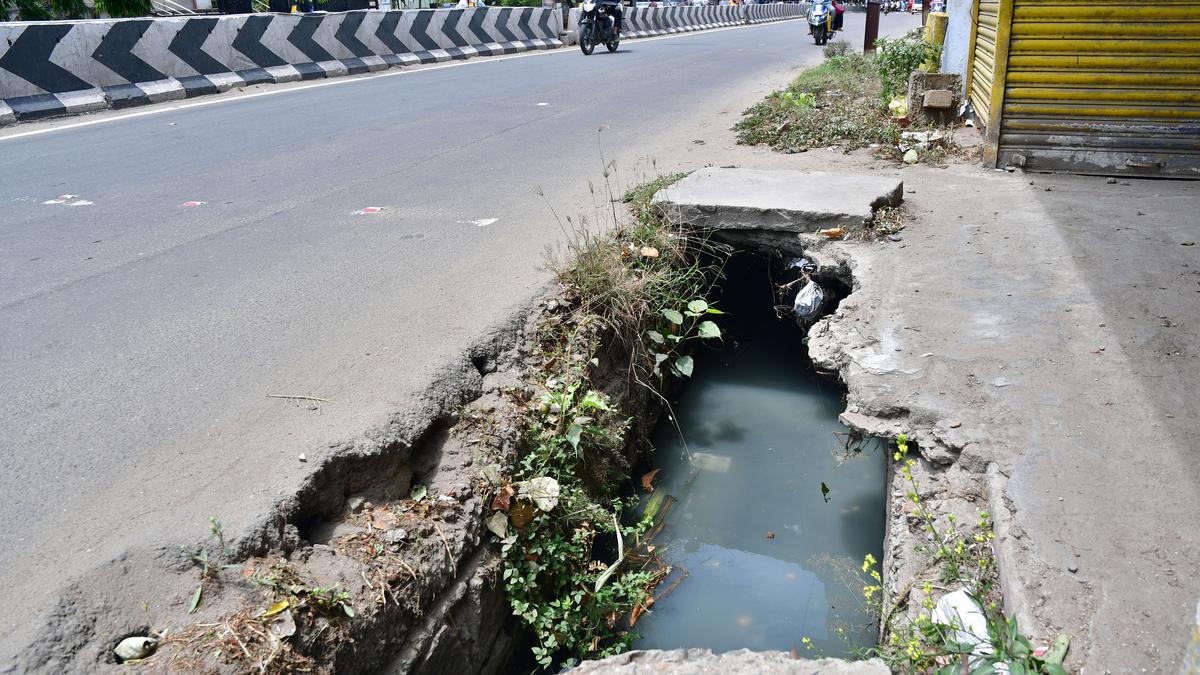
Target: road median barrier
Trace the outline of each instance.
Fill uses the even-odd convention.
[[[624,9],[624,24],[623,39],[634,39],[719,28],[741,26],[803,17],[809,3],[776,3],[766,4],[707,6],[634,7]],[[568,32],[562,38],[563,42],[570,45],[576,44],[579,21],[579,8],[572,8],[568,17]]]
[[[0,124],[192,97],[257,84],[297,81],[376,71],[398,66],[433,63],[482,55],[498,55],[563,46],[557,35],[563,19],[558,8],[503,8],[436,10],[360,11],[314,15],[278,14],[0,23]]]

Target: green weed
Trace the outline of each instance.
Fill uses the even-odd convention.
[[[947,516],[948,525],[938,528],[934,515],[921,496],[921,489],[913,473],[917,460],[910,458],[907,437],[901,433],[893,457],[908,488],[907,497],[925,536],[925,544],[917,549],[931,556],[930,567],[937,568],[940,587],[962,586],[982,612],[986,622],[987,634],[981,646],[962,641],[965,627],[935,621],[934,582],[927,580],[921,583],[921,606],[915,620],[897,612],[909,602],[909,593],[892,599],[890,611],[884,616],[884,588],[877,561],[869,554],[861,567],[866,580],[863,590],[863,602],[883,617],[883,638],[878,646],[865,654],[883,659],[893,672],[986,675],[996,672],[1060,675],[1067,674],[1062,664],[1070,640],[1062,635],[1047,652],[1036,652],[1028,638],[1021,633],[1015,617],[1005,617],[997,605],[996,569],[992,545],[994,537],[988,513],[982,511],[974,528],[969,531],[961,529],[952,514]]]
[[[647,517],[633,525],[623,525],[623,514],[637,502],[614,498],[614,489],[629,479],[625,452],[631,420],[603,390],[605,382],[622,381],[626,387],[641,385],[657,394],[671,377],[689,377],[695,367],[689,352],[697,342],[720,339],[719,312],[706,301],[721,270],[726,251],[672,224],[651,206],[651,197],[682,175],[662,178],[629,191],[623,198],[635,218],[601,234],[575,225],[568,233],[567,256],[553,265],[570,311],[547,317],[539,328],[542,392],[532,401],[526,419],[526,445],[511,481],[499,480],[487,526],[501,539],[505,588],[513,613],[535,635],[534,657],[543,668],[611,655],[630,648],[637,619],[653,602],[652,591],[669,570],[655,558],[645,536],[652,522]]]

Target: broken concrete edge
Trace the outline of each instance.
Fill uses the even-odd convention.
[[[419,450],[467,404],[483,397],[485,371],[495,371],[498,363],[515,368],[514,354],[525,334],[527,320],[537,312],[539,299],[552,289],[549,283],[484,332],[466,350],[439,369],[421,398],[425,404],[418,410],[397,410],[364,433],[309,456],[321,457],[305,480],[244,532],[231,534],[229,563],[237,563],[274,554],[289,556],[301,549],[301,534],[295,523],[308,519],[336,517],[345,507],[346,479],[338,474],[350,467],[362,468],[392,461],[420,462]],[[147,593],[178,595],[178,590],[195,588],[200,573],[179,545],[194,550],[212,547],[212,542],[197,531],[195,537],[179,542],[163,542],[130,549],[66,583],[35,642],[23,651],[19,672],[95,672],[96,667],[115,664],[112,649],[125,637],[165,632],[175,636],[188,625],[235,611],[247,601],[244,593],[207,590],[199,613],[186,614],[188,597],[175,597],[155,612],[132,601],[125,606],[118,590],[110,581],[128,576],[135,569],[144,576],[149,567],[173,583],[174,589],[145,589]],[[467,597],[467,588],[478,594],[480,578],[490,565],[498,570],[499,556],[486,545],[489,540],[480,517],[453,542],[458,555],[435,576],[448,578],[435,589],[421,589],[430,599],[417,608],[420,622],[411,627],[391,664],[406,672],[428,662],[437,647],[446,615],[467,600],[481,606],[482,600]],[[353,623],[357,642],[370,645],[372,634],[387,630],[387,621],[375,621],[365,612]],[[461,645],[440,648],[453,659],[461,659]],[[498,615],[498,629],[504,629],[508,613],[506,601]],[[479,654],[480,670],[493,654]],[[491,585],[503,596],[502,583]]]
[[[818,265],[813,277],[850,275],[845,284],[853,290],[836,312],[821,319],[809,333],[809,354],[816,368],[839,379],[847,389],[848,409],[838,417],[849,429],[865,437],[881,439],[893,445],[901,432],[913,441],[930,467],[961,468],[970,479],[989,510],[994,537],[992,548],[1005,616],[1015,617],[1022,633],[1050,643],[1056,635],[1036,618],[1020,570],[1038,565],[1018,543],[1012,512],[1003,493],[1008,480],[993,461],[985,463],[970,448],[975,441],[955,434],[957,423],[942,411],[898,407],[866,414],[849,409],[863,385],[861,378],[878,376],[852,359],[839,332],[853,329],[851,324],[860,318],[855,295],[872,281],[857,273],[858,260],[867,245],[833,241],[810,235],[799,235],[790,254],[803,255]],[[894,559],[897,551],[911,552],[925,540],[902,528],[892,528],[901,515],[894,512],[894,494],[904,494],[908,488],[892,461],[888,461],[887,485],[888,492],[883,569],[885,586],[889,592],[883,608],[883,617],[890,617],[895,609],[886,602],[920,605],[908,596],[917,589],[900,585],[895,577],[912,575],[912,566],[889,579],[887,570],[900,571],[905,564]],[[931,488],[930,483],[939,479],[919,465],[916,470],[927,481],[922,487]],[[933,510],[941,510],[941,499],[936,496],[925,503]],[[881,621],[881,636],[887,628]]]
[[[851,661],[830,658],[812,659],[797,658],[786,652],[738,650],[715,654],[707,649],[678,649],[674,650],[636,650],[593,661],[585,662],[567,672],[575,675],[707,675],[717,673],[725,675],[886,675],[890,672],[886,665],[878,659]]]

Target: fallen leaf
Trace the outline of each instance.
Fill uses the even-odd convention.
[[[799,652],[795,645],[793,645],[790,650],[790,658],[794,660],[798,660],[802,658],[801,657]]]
[[[560,486],[554,478],[542,476],[525,481],[519,484],[520,494],[532,500],[541,511],[549,512],[557,505],[560,493]]]
[[[371,512],[371,525],[376,529],[381,530],[385,530],[397,523],[397,515],[385,508],[377,508]]]
[[[501,485],[503,481],[499,465],[495,464],[491,464],[484,466],[481,472],[484,478],[491,484],[497,486]]]
[[[658,258],[660,254],[657,248],[650,246],[643,246],[640,250],[640,256],[648,258]]]
[[[196,612],[201,602],[203,591],[203,583],[197,587],[197,588],[194,594],[187,613],[191,614]]]
[[[819,230],[818,233],[832,239],[840,239],[846,232],[846,228],[842,227],[837,227],[835,228],[831,228]]]
[[[533,505],[524,501],[518,501],[509,509],[509,515],[512,525],[518,528],[524,528],[532,521],[535,511]]]
[[[821,482],[820,488],[823,498],[826,503],[830,503],[829,493],[830,495],[830,490],[825,482]]]
[[[509,485],[499,489],[493,499],[491,505],[491,509],[499,511],[508,511],[510,507],[512,498],[516,494],[516,490],[513,486]]]
[[[641,617],[655,602],[654,598],[651,596],[646,599],[644,603],[640,603],[633,608],[630,615],[630,627],[635,626],[637,622]]]
[[[270,617],[278,614],[288,608],[290,605],[289,601],[285,599],[275,603],[262,614],[263,617]]]
[[[775,539],[776,534],[772,531],[768,531],[766,534],[766,539],[771,540]]]
[[[486,521],[487,528],[499,538],[503,539],[507,537],[508,517],[502,511],[495,511]]]
[[[422,484],[416,484],[411,488],[410,498],[416,501],[421,501],[427,496],[428,490],[426,486]]]
[[[654,491],[653,480],[661,470],[659,467],[643,475],[641,479],[641,484],[644,490],[649,493]]]

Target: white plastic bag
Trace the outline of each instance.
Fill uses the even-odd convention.
[[[797,294],[793,304],[793,310],[797,317],[803,319],[813,318],[819,311],[823,303],[825,295],[824,290],[815,282],[810,279],[801,289]]]
[[[961,589],[939,598],[931,617],[933,622],[951,628],[950,637],[958,643],[972,647],[972,655],[969,659],[971,669],[977,668],[985,664],[994,651],[989,637],[986,618],[982,610],[965,590]],[[996,673],[1009,673],[1009,667],[1004,663],[993,664]]]

